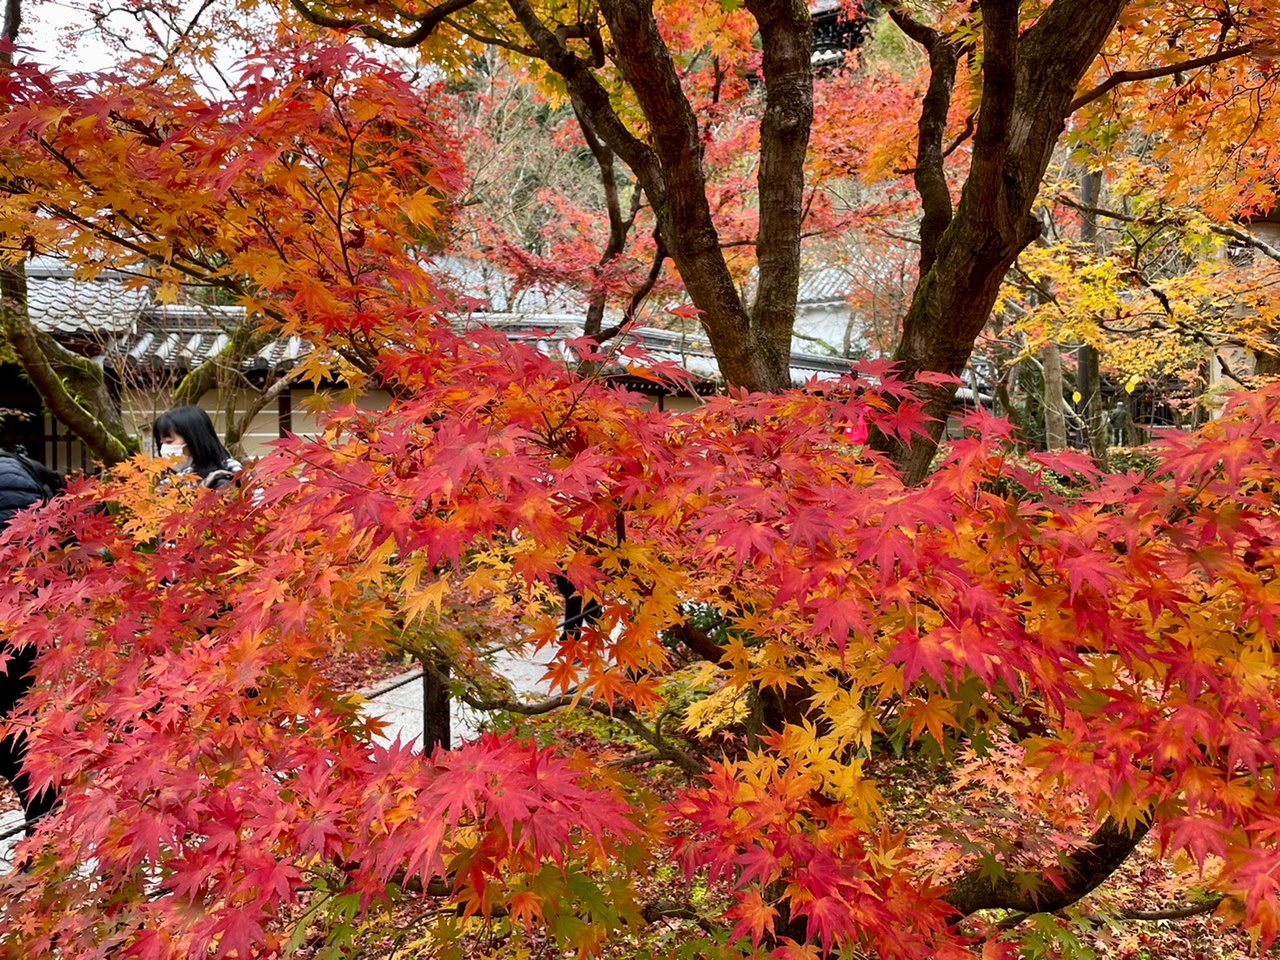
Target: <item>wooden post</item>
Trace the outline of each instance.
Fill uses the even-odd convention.
[[[451,749],[451,713],[449,676],[450,670],[448,662],[442,659],[422,660],[424,702],[423,711],[423,751],[430,754],[438,745],[446,750]]]
[[[1064,450],[1067,446],[1067,436],[1064,403],[1063,380],[1061,350],[1058,342],[1050,342],[1045,344],[1041,351],[1041,358],[1044,374],[1044,413],[1046,450]]]

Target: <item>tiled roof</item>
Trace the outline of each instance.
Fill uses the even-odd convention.
[[[155,304],[146,290],[128,290],[124,274],[108,270],[92,281],[77,281],[70,269],[55,261],[38,259],[27,263],[28,287],[33,319],[43,330],[62,336],[100,339],[103,361],[113,367],[152,371],[191,370],[226,347],[229,333],[245,319],[240,307]],[[581,335],[585,307],[580,296],[570,290],[513,289],[510,279],[492,265],[456,258],[442,258],[434,265],[456,281],[455,293],[484,306],[460,319],[463,325],[482,324],[506,331],[513,339],[541,341],[543,350],[564,357],[564,341]],[[627,338],[642,347],[655,361],[677,363],[696,377],[719,382],[720,369],[706,336],[653,328],[633,329]],[[848,277],[836,267],[807,272],[801,281],[798,332],[814,305],[841,303]],[[792,352],[791,375],[797,385],[812,378],[831,379],[849,371],[850,360],[799,350]],[[296,363],[310,349],[303,339],[292,337],[272,342],[245,362],[246,369],[278,371]]]
[[[150,302],[150,293],[144,289],[129,289],[126,285],[127,276],[115,271],[105,271],[93,280],[84,281],[76,280],[72,270],[60,262],[46,258],[36,258],[26,264],[28,307],[30,318],[36,328],[50,334],[71,337],[107,339],[133,330],[139,315]]]
[[[656,362],[675,363],[695,376],[710,381],[720,381],[722,374],[709,341],[705,337],[668,330],[647,327],[634,329],[624,336],[624,344],[636,344]],[[547,353],[564,356],[563,342],[582,335],[581,321],[567,316],[535,318],[489,315],[486,325],[502,331],[514,340],[539,341]],[[792,382],[798,385],[815,378],[822,380],[835,379],[849,372],[853,361],[841,358],[793,350],[790,364]],[[619,365],[625,369],[631,361],[620,360]]]
[[[462,257],[441,256],[431,262],[432,271],[457,295],[473,303],[474,312],[536,316],[563,314],[585,315],[587,307],[586,299],[579,293],[567,287],[534,285],[519,287],[513,278],[501,268],[492,264]]]
[[[29,312],[38,329],[60,337],[94,341],[106,365],[151,370],[184,370],[194,368],[226,347],[229,332],[245,321],[245,310],[236,306],[154,304],[148,289],[129,289],[127,276],[117,271],[105,271],[92,280],[77,280],[73,269],[53,259],[35,258],[26,264]],[[295,336],[273,342],[245,361],[245,368],[277,370],[293,365],[306,351],[305,343]]]
[[[845,302],[850,289],[850,278],[843,269],[836,267],[822,267],[822,268],[802,270],[797,300],[800,305],[822,303]]]
[[[140,369],[177,371],[193,369],[219,353],[228,344],[228,334],[209,332],[152,331],[142,333],[135,337],[121,338],[107,354],[107,362],[113,366]],[[276,371],[290,367],[306,354],[308,347],[300,337],[289,337],[273,341],[244,362],[244,368]]]
[[[148,308],[141,320],[140,328],[169,331],[208,332],[225,332],[241,326],[245,321],[246,313],[243,307],[199,304],[157,304]]]

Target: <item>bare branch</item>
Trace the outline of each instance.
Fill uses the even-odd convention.
[[[302,0],[291,0],[293,7],[306,21],[333,30],[355,30],[365,37],[391,47],[404,49],[416,47],[428,38],[435,29],[451,15],[471,5],[475,0],[445,0],[425,13],[411,17],[418,22],[418,26],[406,34],[394,34],[359,19],[335,17],[322,13]]]
[[[1280,250],[1250,232],[1240,228],[1222,224],[1211,224],[1210,229],[1217,234],[1234,239],[1247,246],[1258,251],[1267,257],[1280,263]]]
[[[264,390],[252,396],[240,418],[229,426],[225,439],[227,447],[239,447],[244,435],[250,428],[253,420],[266,405],[292,386],[292,377],[280,376]]]
[[[231,334],[224,348],[185,376],[175,391],[174,402],[179,405],[198,403],[201,396],[216,385],[220,370],[229,368],[237,368],[241,362],[269,344],[274,337],[273,333],[260,329],[247,319],[245,324],[235,329]]]
[[[975,127],[975,114],[971,113],[966,117],[964,126],[952,142],[941,152],[944,158],[948,157],[966,141],[973,134]]]
[[[1258,251],[1270,259],[1280,262],[1280,250],[1245,229],[1227,224],[1209,223],[1208,228],[1214,233],[1231,238]],[[1065,194],[1061,194],[1054,200],[1064,205],[1083,212],[1127,223],[1151,226],[1157,226],[1169,220],[1150,217],[1141,218],[1121,212],[1099,207],[1087,205]]]
[[[1180,907],[1157,910],[1145,910],[1129,909],[1121,911],[1121,916],[1126,919],[1152,921],[1163,920],[1184,919],[1213,911],[1226,899],[1222,896],[1214,896],[1202,901]]]
[[[641,285],[633,293],[624,314],[625,322],[629,322],[634,319],[640,306],[647,297],[654,287],[661,274],[664,263],[668,255],[659,231],[656,227],[654,233],[655,249],[653,259],[649,271]]]

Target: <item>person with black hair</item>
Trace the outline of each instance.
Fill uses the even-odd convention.
[[[65,485],[63,477],[27,455],[24,448],[0,449],[0,532],[8,526],[18,512],[49,500],[61,492]],[[0,739],[0,776],[12,784],[22,804],[27,832],[31,831],[36,820],[53,808],[57,796],[50,789],[33,796],[22,766],[26,752],[26,736],[20,733],[11,733]],[[0,642],[0,717],[7,718],[34,683],[33,670],[37,654],[34,645],[16,649]]]
[[[219,438],[207,413],[198,406],[188,405],[172,409],[160,416],[153,425],[152,433],[156,454],[163,458],[182,458],[177,469],[178,474],[194,473],[198,475],[203,486],[213,489],[221,489],[234,481],[243,466],[229,452]]]

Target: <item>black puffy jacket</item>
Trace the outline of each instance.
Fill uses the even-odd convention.
[[[0,531],[8,525],[16,513],[46,499],[47,492],[18,459],[4,452],[0,452]]]

